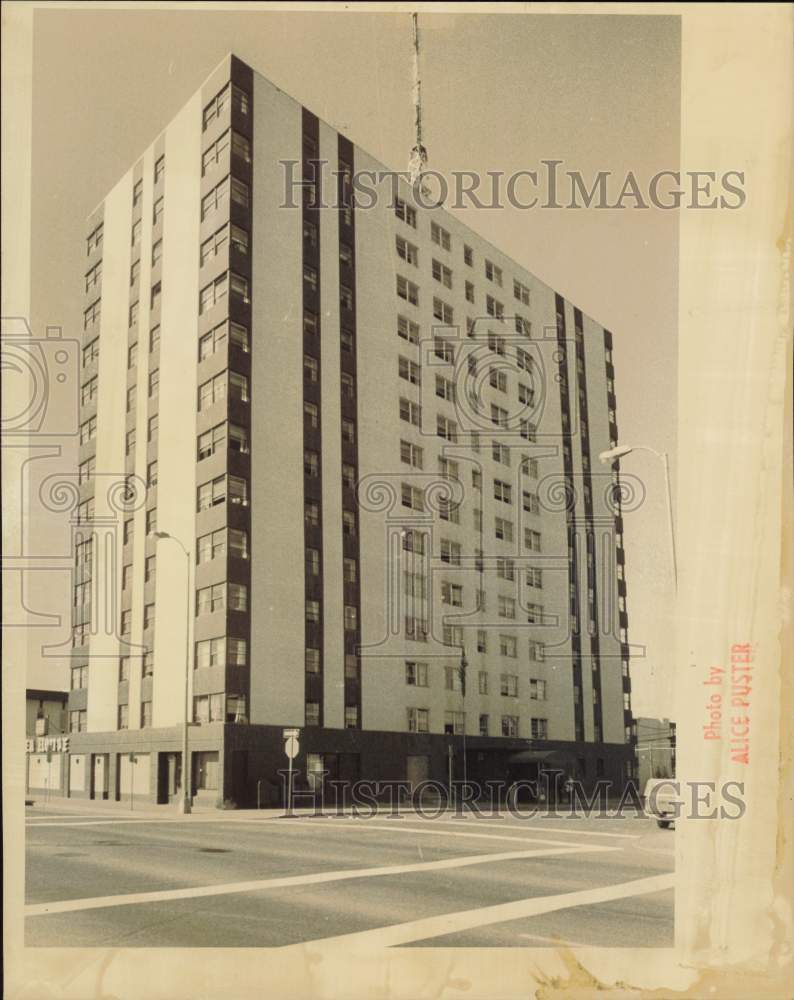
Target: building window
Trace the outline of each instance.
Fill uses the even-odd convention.
[[[236,583],[228,583],[228,606],[231,611],[247,612],[248,608],[248,591],[247,586]]]
[[[413,244],[407,241],[397,234],[396,239],[396,250],[399,257],[411,265],[418,266],[418,248]]]
[[[442,581],[441,586],[441,595],[442,603],[455,607],[463,607],[462,585],[453,584],[447,581]]]
[[[516,675],[508,674],[502,674],[500,678],[500,692],[502,696],[513,697],[518,697],[518,678]]]
[[[542,701],[546,699],[546,683],[544,680],[536,679],[530,679],[530,699]]]
[[[428,687],[428,667],[427,663],[412,661],[406,661],[405,666],[405,676],[406,684],[410,686],[424,687]]]
[[[538,624],[542,623],[543,617],[543,607],[540,605],[530,603],[526,605],[527,617],[527,622],[533,624]]]
[[[489,370],[489,382],[490,386],[502,392],[507,392],[507,376],[505,372],[492,368]]]
[[[421,428],[421,408],[420,404],[411,401],[405,398],[400,398],[399,403],[399,411],[400,419]]]
[[[427,642],[428,626],[427,620],[413,616],[405,616],[405,634],[407,638],[420,642]]]
[[[523,438],[531,442],[536,442],[536,426],[532,421],[522,419],[520,422],[520,433]]]
[[[407,708],[407,727],[409,732],[421,733],[425,733],[429,732],[429,710],[418,708]]]
[[[345,705],[345,728],[356,728],[358,725],[358,708],[354,705]]]
[[[455,402],[455,386],[452,380],[440,375],[436,375],[435,382],[435,394],[439,397],[451,402]]]
[[[439,415],[437,418],[437,435],[442,438],[452,443],[456,443],[458,438],[457,427],[457,423],[445,417]]]
[[[445,711],[444,733],[462,736],[465,731],[465,713],[454,711]]]
[[[421,385],[421,369],[418,364],[402,356],[398,356],[398,376],[403,379],[415,385]]]
[[[90,364],[98,360],[99,356],[99,338],[95,336],[82,350],[82,366],[85,368]]]
[[[417,214],[415,209],[400,198],[395,198],[395,216],[415,229],[417,222]]]
[[[433,317],[446,325],[453,325],[454,321],[454,310],[452,306],[435,296],[433,299]],[[452,357],[447,360],[452,360]]]
[[[451,238],[449,232],[436,223],[431,221],[431,241],[448,251],[451,249]]]
[[[195,644],[195,659],[194,664],[195,668],[203,668],[223,666],[226,662],[226,642],[224,637],[220,637],[200,641]]]
[[[303,363],[304,383],[309,384],[313,384],[318,381],[319,373],[319,366],[317,360],[313,357],[309,355],[304,355]]]
[[[489,716],[486,714],[480,714],[479,719],[479,736],[489,736]]]
[[[312,450],[304,450],[304,475],[309,478],[315,478],[319,477],[320,466],[319,465],[319,456],[317,452]]]
[[[96,417],[92,417],[87,421],[83,422],[80,426],[80,444],[84,444],[93,439],[96,435],[97,422]]]
[[[415,344],[419,343],[420,329],[418,324],[401,315],[398,315],[397,324],[397,328],[398,336],[411,343]]]
[[[452,287],[452,273],[451,269],[435,259],[432,262],[431,272],[434,279],[450,290]]]
[[[229,198],[230,184],[230,178],[227,176],[201,199],[201,220],[203,221],[215,212],[218,211]]]
[[[500,651],[501,655],[511,658],[517,658],[517,641],[514,636],[500,635]]]
[[[319,726],[320,722],[320,706],[318,702],[305,702],[305,726]]]
[[[548,724],[547,719],[541,718],[531,718],[531,737],[534,739],[540,739],[544,740],[548,739]]]
[[[501,287],[503,282],[502,275],[502,270],[492,262],[490,260],[486,259],[484,263],[485,267],[485,276],[490,281]]]
[[[488,315],[501,320],[504,318],[504,308],[503,304],[488,294],[486,297],[486,311]]]
[[[87,729],[87,710],[74,710],[69,712],[69,729],[70,733],[81,732],[85,732]]]
[[[162,218],[164,205],[164,199],[162,196],[154,202],[153,211],[153,225],[156,227]]]
[[[71,690],[81,690],[87,688],[88,676],[88,665],[79,665],[71,668],[70,687]]]
[[[230,370],[229,375],[229,386],[231,399],[249,403],[248,380],[247,376]]]
[[[155,369],[149,373],[148,380],[148,394],[149,398],[157,397],[159,390],[159,369]]]
[[[250,201],[250,192],[248,186],[244,183],[233,177],[232,176],[230,186],[231,200],[244,208],[248,208]]]
[[[465,296],[467,301],[471,303],[475,303],[475,291],[473,283],[466,281],[465,284]]]
[[[467,245],[464,245],[463,250],[464,263],[468,266],[473,266],[473,251],[471,247]]]
[[[440,561],[453,565],[459,566],[461,561],[461,544],[447,539],[441,539],[440,544]]]
[[[545,659],[545,647],[543,643],[534,640],[530,640],[529,645],[529,657],[532,662],[543,662]]]
[[[540,552],[541,550],[541,536],[539,532],[526,528],[524,532],[524,541],[525,547],[531,551]]]
[[[497,600],[498,616],[507,619],[515,619],[516,615],[516,603],[514,599],[503,595],[499,595]]]
[[[89,235],[86,240],[87,246],[87,255],[89,255],[96,250],[102,245],[103,237],[103,225],[101,222]]]
[[[400,275],[396,275],[396,288],[398,296],[413,305],[418,305],[419,301],[419,287],[414,283],[409,281]]]
[[[512,504],[512,485],[503,481],[498,479],[494,479],[494,499],[507,504]]]
[[[518,737],[518,717],[515,716],[503,715],[501,719],[501,729],[503,737]]]
[[[198,410],[202,411],[208,408],[215,403],[225,398],[227,381],[226,372],[222,372],[198,386]]]
[[[99,298],[84,311],[84,330],[88,329],[99,321],[101,307]]]
[[[423,511],[424,507],[423,490],[406,483],[401,483],[401,501],[403,506],[413,510]]]

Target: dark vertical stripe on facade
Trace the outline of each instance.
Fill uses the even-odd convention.
[[[361,630],[361,602],[359,514],[356,493],[359,471],[358,450],[356,296],[355,218],[352,194],[352,179],[355,169],[353,144],[344,136],[338,135],[339,268],[340,290],[340,327],[341,419],[352,425],[352,441],[342,434],[342,450],[343,474],[342,481],[343,510],[352,516],[352,534],[343,523],[343,558],[354,566],[355,581],[347,581],[343,563],[343,583],[344,605],[355,609],[355,629],[344,628],[344,704],[345,726],[359,728],[362,724],[360,660]],[[347,716],[355,710],[355,722]],[[347,383],[346,375],[353,383]]]
[[[585,355],[582,312],[578,308],[574,308],[576,363],[582,457],[583,461],[583,482],[588,599],[587,607],[590,642],[592,687],[596,697],[593,704],[593,716],[597,743],[603,742],[602,701],[600,666],[600,649],[598,631],[598,602],[596,560],[596,541],[593,515],[592,478],[590,466],[590,448]]]
[[[248,329],[248,351],[243,351],[227,334],[229,370],[247,376],[250,399],[245,406],[229,400],[229,421],[245,426],[248,436],[248,455],[227,448],[227,471],[246,480],[250,494],[251,472],[255,446],[252,431],[252,352],[258,349],[252,323],[253,296],[257,294],[253,286],[252,262],[253,258],[253,209],[255,193],[254,156],[254,129],[255,111],[253,70],[233,56],[231,62],[231,83],[243,91],[248,101],[248,111],[244,114],[233,95],[231,103],[231,124],[234,131],[248,139],[250,148],[250,162],[230,152],[230,175],[246,184],[249,190],[248,206],[244,207],[230,198],[230,224],[239,225],[248,232],[248,253],[242,253],[229,238],[229,269],[248,281],[248,302],[229,293],[229,319]],[[232,556],[227,534],[227,580],[245,585],[248,596],[247,612],[227,611],[227,636],[245,640],[246,665],[230,664],[227,651],[225,693],[245,697],[245,714],[250,719],[251,655],[251,560]],[[249,554],[251,550],[252,527],[251,518],[252,505],[250,495],[247,506],[234,505],[233,510],[227,501],[229,526],[247,532]],[[229,762],[224,760],[224,767],[228,770]]]
[[[304,503],[315,502],[319,512],[318,524],[312,525],[304,517],[305,533],[305,602],[316,601],[319,607],[319,622],[305,622],[305,647],[319,650],[319,672],[305,671],[305,702],[318,704],[318,725],[324,725],[324,673],[323,540],[322,473],[322,403],[321,337],[320,212],[318,206],[322,203],[321,170],[317,162],[319,158],[319,119],[304,108],[302,112],[302,175],[304,182],[302,206],[302,265],[304,358],[313,360],[316,377],[312,379],[306,376],[307,368],[304,362],[304,406],[316,406],[316,426],[312,426],[304,414]],[[309,555],[311,549],[317,553],[318,572],[314,573]],[[310,463],[314,455],[316,468]]]
[[[604,343],[607,389],[607,403],[609,415],[610,447],[616,447],[618,443],[618,431],[616,419],[616,398],[614,390],[614,366],[611,359],[613,341],[611,332],[604,329]],[[619,461],[614,461],[611,466],[615,485],[613,496],[615,535],[622,537],[623,525],[620,496]],[[628,641],[620,637],[620,647],[622,678],[622,689],[624,696],[631,696],[630,657]],[[622,543],[615,546],[615,563],[623,568],[623,578],[617,581],[618,596],[626,600],[627,588],[625,577],[625,553]],[[629,699],[629,706],[624,705],[624,731],[629,738],[627,742],[635,743],[634,720]],[[627,612],[618,610],[618,629],[628,628],[628,619]]]
[[[578,550],[575,511],[575,493],[573,479],[572,436],[570,398],[567,359],[565,304],[561,295],[555,295],[558,354],[558,368],[562,423],[563,460],[566,494],[566,514],[569,563],[569,605],[571,628],[573,685],[575,696],[574,704],[575,740],[584,742],[584,710],[582,694],[581,641],[579,597]]]

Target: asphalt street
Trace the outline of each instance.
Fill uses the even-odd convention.
[[[26,844],[26,943],[31,946],[123,947],[282,947],[311,942],[321,946],[541,947],[558,945],[612,947],[672,947],[674,831],[659,829],[650,818],[480,817],[424,819],[410,812],[402,817],[282,817],[274,813],[208,811],[185,817],[169,812],[128,813],[119,808],[70,809],[27,809]]]

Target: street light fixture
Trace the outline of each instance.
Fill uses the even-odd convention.
[[[660,452],[647,445],[637,445],[633,446],[617,446],[600,453],[598,457],[602,464],[614,462],[634,451],[647,451],[654,455],[662,462],[665,480],[671,564],[674,585],[677,590],[677,564],[674,529],[672,497],[669,470],[669,461],[667,452]]]
[[[189,724],[190,720],[189,703],[190,677],[190,650],[191,586],[191,556],[189,551],[179,538],[165,531],[155,531],[154,536],[157,541],[166,540],[174,541],[182,550],[186,559],[186,625],[185,648],[185,686],[183,728],[182,789],[182,799],[180,805],[180,812],[189,815],[192,811],[192,799],[191,790],[192,780],[189,751]]]

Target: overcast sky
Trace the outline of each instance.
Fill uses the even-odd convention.
[[[404,170],[413,140],[411,97],[411,26],[409,14],[55,10],[34,12],[32,320],[37,333],[46,325],[63,325],[66,335],[79,336],[84,253],[84,219],[230,50],[388,166]],[[556,159],[590,177],[600,170],[633,171],[641,179],[679,166],[680,42],[678,17],[603,15],[421,14],[425,135],[431,166],[442,172],[537,169],[542,159]],[[613,332],[620,442],[651,445],[675,457],[677,322],[677,213],[655,210],[466,210],[464,221]],[[625,516],[630,641],[648,648],[632,662],[635,715],[670,715],[672,704],[671,582],[662,471],[653,456],[638,452],[623,461],[623,470],[644,478],[648,493],[646,504]],[[36,605],[68,603],[68,591],[60,584],[60,597],[39,592]],[[37,664],[28,684],[44,687],[52,677]]]

